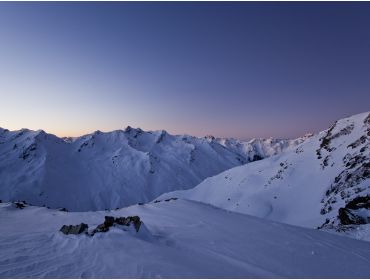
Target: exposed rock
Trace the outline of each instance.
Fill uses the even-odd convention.
[[[350,210],[346,208],[340,208],[338,211],[338,217],[342,225],[350,225],[354,224],[356,225],[369,223],[368,222],[369,219],[357,215]]]
[[[351,209],[356,210],[361,208],[370,209],[370,196],[368,195],[366,196],[361,196],[357,197],[351,201],[346,204],[346,208],[347,208]]]
[[[92,231],[90,235],[93,236],[95,233],[100,232],[105,232],[109,231],[109,228],[114,225],[115,219],[115,218],[111,216],[105,216],[105,222],[99,225]]]
[[[129,226],[131,225],[131,222],[134,226],[137,233],[138,232],[140,228],[142,221],[141,223],[140,217],[136,216],[130,216],[126,217],[120,217],[115,219],[115,223],[120,225]]]
[[[131,219],[131,221],[133,224],[135,228],[136,232],[139,232],[140,227],[142,222],[141,221],[139,217],[137,216],[130,216],[132,217],[127,217]]]
[[[60,230],[63,233],[67,235],[70,234],[80,234],[84,232],[88,229],[88,225],[83,223],[82,223],[78,225],[63,225]]]
[[[321,154],[323,149],[324,149],[328,152],[330,152],[334,150],[335,149],[334,147],[330,147],[330,144],[332,140],[341,136],[350,134],[351,132],[354,128],[354,124],[347,125],[346,127],[342,129],[338,132],[334,134],[333,135],[333,131],[336,126],[337,122],[335,122],[327,131],[326,135],[319,140],[321,141],[320,148],[317,150],[316,150],[318,157],[318,159],[322,158]]]
[[[370,196],[367,195],[362,197],[360,196],[355,198],[349,202],[348,202],[344,208],[340,208],[338,211],[338,217],[342,225],[347,225],[356,224],[354,225],[362,224],[366,224],[370,222],[370,217],[367,215],[361,214],[363,215],[357,214],[358,210],[365,209],[366,214],[366,210],[370,210]]]
[[[327,214],[332,200],[336,195],[338,199],[346,200],[347,204],[349,200],[351,200],[356,199],[357,195],[369,187],[364,186],[358,187],[362,182],[370,178],[370,162],[368,156],[368,152],[370,148],[370,144],[369,139],[361,138],[348,146],[349,149],[347,154],[343,158],[343,163],[345,167],[336,177],[326,192],[326,196],[322,211]],[[365,145],[360,150],[355,148],[359,148],[359,145]],[[344,207],[350,209],[352,208]]]
[[[364,121],[365,126],[366,124],[370,125],[370,114],[369,114]]]
[[[176,200],[179,198],[170,198],[166,199],[163,201],[168,202],[172,200]],[[155,200],[154,203],[162,202],[161,201],[161,200]],[[226,176],[225,178],[227,178]]]
[[[109,231],[109,228],[116,225],[127,226],[127,227],[131,225],[132,224],[137,232],[138,232],[142,223],[140,219],[141,218],[137,216],[119,217],[105,216],[105,220],[103,224],[98,225],[89,235],[92,236],[96,233],[99,232],[105,232]]]
[[[22,151],[22,152],[19,156],[19,158],[23,158],[21,159],[26,160],[31,154],[31,152],[35,151],[37,147],[36,143],[32,143],[32,144]]]
[[[263,158],[263,157],[257,154],[255,154],[252,159],[251,161],[256,161],[264,159]]]
[[[347,146],[348,148],[351,147],[352,149],[356,148],[361,145],[365,143],[366,143],[367,139],[368,138],[364,135],[359,138],[359,139],[352,143]]]
[[[25,203],[19,202],[14,202],[15,207],[19,209],[22,209],[26,206]]]
[[[109,227],[106,227],[104,223],[99,225],[91,232],[90,236],[91,235],[92,237],[95,233],[100,232],[105,232],[109,231]]]
[[[120,225],[128,226],[130,224],[130,220],[129,217],[125,218],[126,217],[120,217],[115,219],[115,223],[119,224]]]
[[[105,227],[109,228],[110,227],[114,224],[115,218],[111,216],[105,216],[105,220],[104,223]]]

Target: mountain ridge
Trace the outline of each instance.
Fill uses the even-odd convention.
[[[64,207],[75,211],[113,209],[141,202],[147,202],[164,193],[178,189],[190,189],[207,177],[212,176],[232,167],[263,158],[293,147],[305,139],[301,138],[293,140],[256,140],[252,143],[226,139],[205,137],[201,138],[187,135],[172,135],[163,130],[146,132],[138,128],[127,127],[126,129],[107,132],[98,131],[75,138],[60,138],[41,130],[34,131],[27,129],[12,131],[0,128],[0,177],[2,181],[0,188],[0,199],[5,201],[16,200],[25,200],[30,203],[41,206],[45,205],[53,208]]]
[[[338,120],[329,128],[311,137],[297,146],[293,149],[262,160],[227,170],[215,176],[208,178],[193,189],[165,194],[158,198],[177,197],[208,203],[218,207],[276,221],[306,227],[311,227],[337,231],[351,232],[355,234],[369,231],[370,213],[370,113],[366,112]]]

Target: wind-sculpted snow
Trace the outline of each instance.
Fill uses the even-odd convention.
[[[44,205],[54,208],[63,207],[75,211],[113,209],[141,202],[147,202],[166,192],[194,187],[207,177],[215,175],[230,168],[272,155],[282,150],[291,148],[304,140],[265,140],[261,139],[250,142],[216,139],[212,137],[199,138],[185,135],[173,136],[164,131],[145,131],[128,127],[126,129],[105,133],[99,131],[77,138],[60,138],[42,131],[32,131],[25,129],[17,131],[0,130],[0,199],[4,201],[24,200],[35,205]]]
[[[365,239],[370,240],[370,234],[364,234],[370,232],[370,208],[370,114],[367,112],[337,121],[331,128],[311,137],[293,149],[268,158],[228,170],[216,176],[207,179],[193,189],[185,191],[178,191],[163,195],[162,198],[177,196],[211,204],[226,209],[295,225],[333,230]],[[352,208],[357,200],[363,202]]]
[[[0,278],[6,278],[370,278],[370,243],[339,236],[312,229],[307,229],[286,225],[249,216],[230,212],[200,203],[178,199],[130,207],[114,211],[88,212],[65,212],[43,208],[28,206],[22,209],[15,208],[11,203],[0,203]],[[59,231],[63,224],[73,224],[86,223],[92,228],[96,227],[107,215],[117,217],[138,215],[146,226],[145,231],[125,231],[113,227],[107,232],[97,233],[93,236],[83,235],[66,235]]]

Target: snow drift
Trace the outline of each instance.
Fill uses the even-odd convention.
[[[0,203],[0,219],[2,223],[0,230],[0,277],[7,278],[160,278],[324,278],[370,278],[370,243],[339,236],[316,230],[296,227],[269,221],[246,215],[230,212],[200,203],[178,199],[142,205],[138,205],[115,211],[87,212],[64,212],[29,206],[19,210],[9,203]],[[146,225],[148,231],[130,232],[114,228],[105,233],[98,233],[91,237],[84,235],[65,235],[58,231],[63,224],[77,224],[83,221],[93,227],[101,223],[106,215],[113,216],[129,216],[138,215]]]

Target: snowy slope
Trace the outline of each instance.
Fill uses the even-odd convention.
[[[242,166],[233,168],[213,177],[207,179],[193,189],[185,191],[178,191],[163,195],[160,199],[168,197],[181,197],[211,204],[226,209],[234,211],[285,223],[307,227],[322,227],[328,229],[332,228],[338,230],[360,229],[365,226],[356,227],[353,225],[370,223],[370,178],[370,114],[367,112],[337,121],[331,128],[311,137],[295,148],[271,157]],[[338,217],[340,211],[356,216],[347,221]],[[370,236],[362,238],[370,239]]]
[[[179,199],[175,201],[153,203],[140,206],[133,206],[116,211],[88,212],[76,212],[72,213],[29,206],[21,210],[8,203],[0,203],[0,278],[71,278],[212,278],[279,278],[370,278],[370,243],[334,235],[316,230],[295,227],[223,210],[203,204]],[[77,224],[84,222],[93,227],[102,222],[105,215],[122,216],[139,215],[148,230],[139,233],[127,232],[114,228],[106,233],[99,233],[91,237],[84,235],[65,235],[58,231],[63,224]]]
[[[248,162],[257,158],[263,158],[292,147],[304,139],[294,141],[284,140],[276,140],[270,145],[271,140],[260,140],[255,143],[235,141],[222,141],[213,137],[198,138],[186,135],[174,136],[164,131],[145,131],[128,127],[124,129],[105,133],[99,131],[77,138],[60,138],[42,131],[32,131],[25,129],[18,131],[10,131],[0,128],[0,199],[4,201],[24,200],[35,205],[44,205],[55,208],[62,207],[77,211],[113,209],[141,202],[147,202],[164,193],[175,190],[192,188],[206,178],[228,169]]]
[[[236,139],[230,138],[219,138],[213,139],[217,142],[226,147],[226,148],[239,154],[248,155],[249,161],[253,161],[265,158],[271,156],[275,155],[284,151],[292,150],[293,149],[304,141],[312,136],[312,134],[307,134],[304,136],[296,139],[288,140],[270,138],[264,139],[259,138],[255,138],[249,141],[241,141]]]

